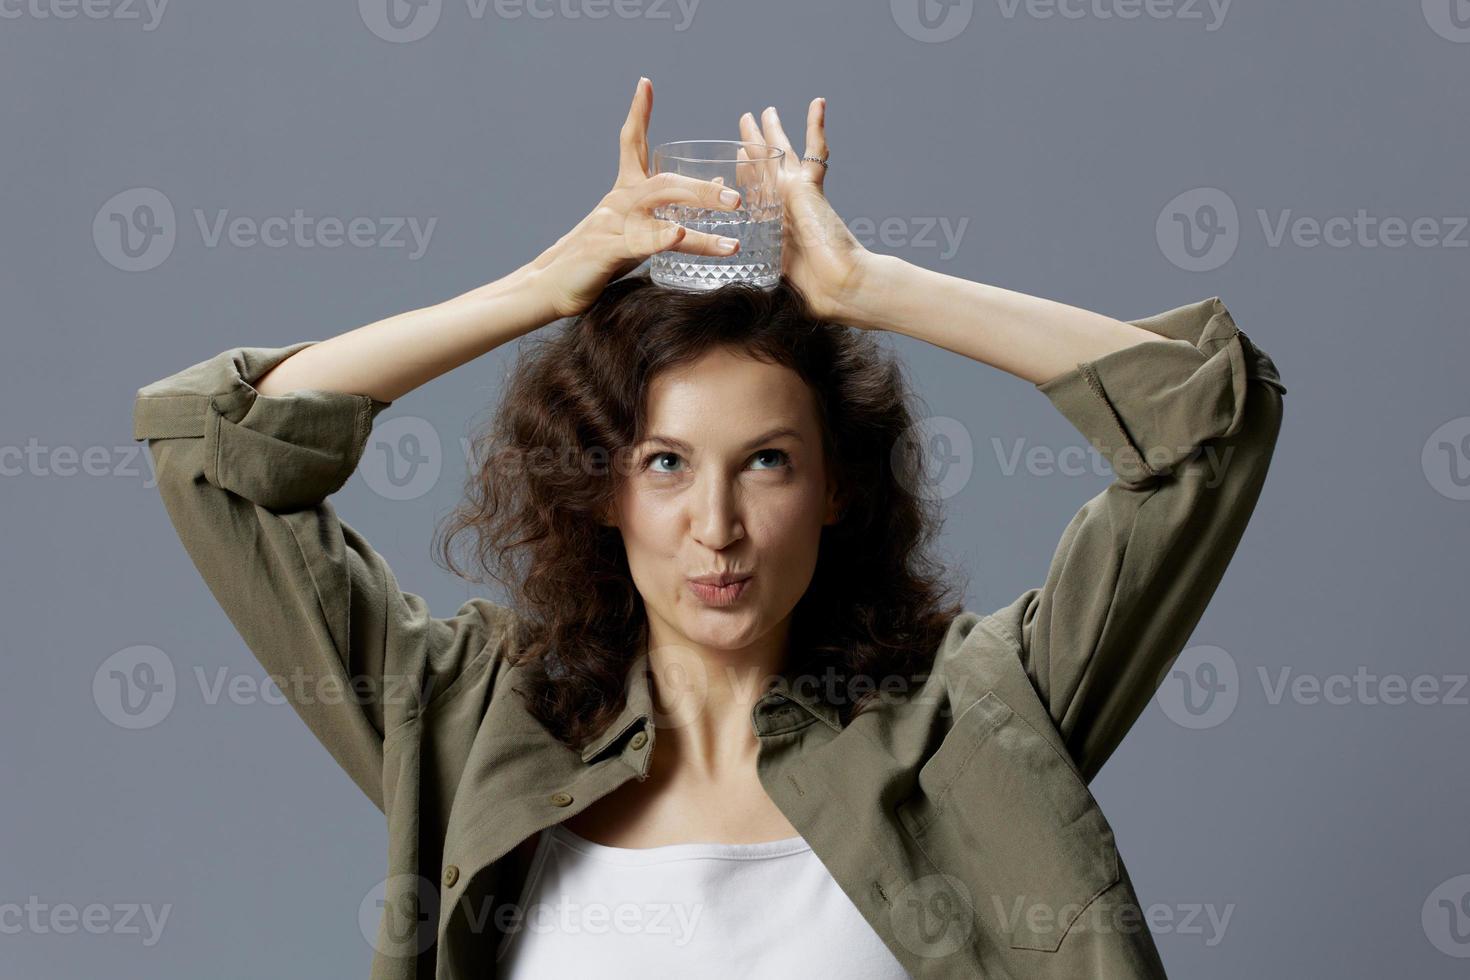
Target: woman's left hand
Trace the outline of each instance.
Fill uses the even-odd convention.
[[[778,178],[783,210],[782,274],[800,289],[819,318],[841,320],[853,313],[851,305],[861,283],[871,254],[852,234],[828,202],[823,187],[827,167],[815,161],[802,161],[802,155],[826,160],[829,151],[825,131],[825,99],[817,98],[809,104],[804,152],[798,156],[784,132],[775,107],[768,107],[762,115],[763,131],[749,111],[742,116],[739,125],[742,141],[778,147],[784,152]]]

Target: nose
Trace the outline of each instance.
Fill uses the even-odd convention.
[[[716,551],[724,549],[744,536],[743,521],[740,514],[741,503],[737,485],[716,475],[690,495],[692,512],[690,516],[691,532],[695,540],[702,545]]]

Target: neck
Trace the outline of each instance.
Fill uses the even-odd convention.
[[[729,766],[748,766],[758,746],[750,721],[751,709],[788,661],[789,619],[754,643],[742,648],[715,648],[689,642],[680,636],[672,639],[650,624],[649,663],[656,725],[661,739],[670,746],[670,754],[711,773]]]

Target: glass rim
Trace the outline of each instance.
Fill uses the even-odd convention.
[[[768,162],[780,159],[786,153],[782,148],[771,145],[738,140],[695,139],[666,142],[654,146],[654,153],[659,156],[689,162],[741,163]],[[669,148],[687,146],[711,145],[712,144],[735,146],[772,151],[766,156],[750,156],[746,161],[733,158],[713,158],[689,156],[675,152],[670,152]]]

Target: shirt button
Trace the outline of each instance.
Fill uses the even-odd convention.
[[[567,806],[573,802],[573,797],[569,794],[565,792],[558,792],[551,795],[549,799],[553,805],[561,807]]]
[[[456,865],[450,864],[444,869],[443,882],[446,887],[451,887],[456,884],[459,878],[459,870]]]
[[[645,732],[639,730],[632,738],[629,743],[630,747],[636,750],[641,748],[647,743],[647,736]]]

